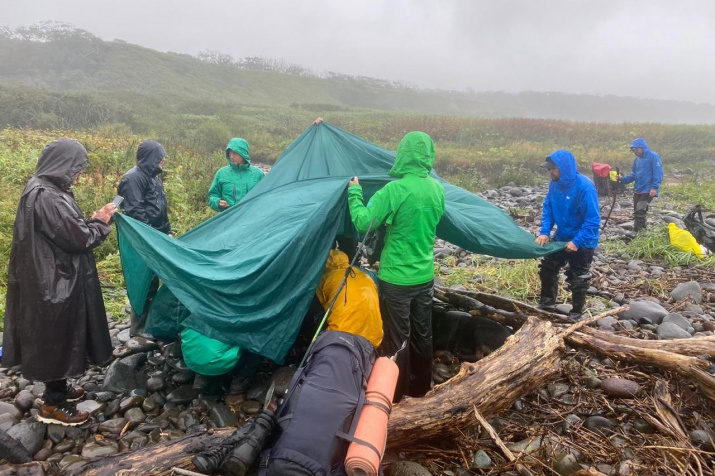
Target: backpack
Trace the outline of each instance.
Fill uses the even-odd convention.
[[[608,196],[611,192],[611,178],[610,180],[611,165],[594,162],[592,164],[593,180],[597,190],[598,196]]]
[[[709,250],[715,252],[715,227],[714,227],[704,221],[702,213],[702,209],[699,205],[690,210],[683,220],[687,230],[693,235],[697,242],[705,246]]]
[[[318,337],[304,367],[293,376],[283,401],[275,414],[277,422],[269,449],[264,450],[260,458],[259,476],[320,476],[345,475],[344,460],[364,402],[368,379],[377,356],[375,349],[371,343],[362,336],[336,331],[325,331]]]

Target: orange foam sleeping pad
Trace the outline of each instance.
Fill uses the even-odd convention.
[[[359,440],[369,443],[372,447],[356,442],[350,444],[346,455],[345,466],[346,471],[349,476],[377,476],[380,463],[384,455],[389,417],[400,368],[387,357],[379,357],[374,366],[367,387],[364,404],[359,418],[354,437]]]

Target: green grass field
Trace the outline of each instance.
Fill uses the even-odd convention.
[[[296,110],[256,109],[254,114],[241,119],[241,127],[219,118],[203,118],[182,122],[183,116],[170,116],[151,133],[135,134],[125,124],[109,124],[88,130],[71,131],[6,128],[0,132],[0,312],[3,317],[9,252],[17,203],[27,181],[33,173],[37,158],[43,147],[54,138],[65,136],[76,138],[88,148],[91,163],[76,188],[76,198],[88,216],[116,195],[116,185],[124,172],[134,165],[136,148],[143,139],[157,139],[166,147],[168,155],[165,182],[173,228],[179,235],[213,215],[206,202],[207,191],[216,170],[224,164],[223,147],[232,135],[248,137],[254,162],[273,163],[287,146],[311,124],[314,114]],[[542,158],[556,148],[567,147],[576,153],[583,172],[590,175],[590,162],[596,160],[619,164],[627,171],[633,158],[626,147],[634,135],[653,137],[654,149],[663,155],[666,173],[674,168],[690,168],[696,171],[707,170],[700,166],[715,159],[715,152],[706,140],[715,129],[703,126],[625,125],[570,123],[562,121],[475,119],[416,114],[338,111],[325,114],[326,120],[389,149],[394,149],[406,131],[422,130],[434,137],[437,147],[436,171],[446,179],[474,192],[514,182],[518,185],[544,184],[546,177],[537,169]],[[474,273],[487,277],[494,289],[521,298],[534,293],[534,265],[527,263],[494,262],[479,259]],[[126,302],[117,250],[116,235],[112,234],[95,252],[109,312],[120,313]],[[702,173],[695,173],[685,182],[664,187],[664,195],[684,209],[699,202],[707,209],[715,209],[715,184]],[[663,259],[670,263],[687,265],[695,262],[674,252],[662,236],[648,236],[641,247],[636,240],[625,251],[641,259]],[[460,272],[448,278],[450,282],[467,281],[473,277]],[[686,151],[677,151],[677,144],[688,144]]]

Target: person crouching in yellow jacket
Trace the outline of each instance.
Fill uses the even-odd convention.
[[[351,333],[365,337],[376,347],[380,346],[383,336],[382,320],[380,312],[377,285],[368,274],[356,267],[352,267],[345,285],[337,298],[327,321],[327,329]],[[346,254],[339,250],[331,250],[320,282],[316,292],[317,297],[326,312],[350,264]]]

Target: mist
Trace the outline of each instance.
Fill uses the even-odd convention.
[[[681,1],[649,0],[584,2],[575,0],[529,1],[443,1],[405,0],[348,2],[338,1],[306,2],[272,0],[259,2],[210,0],[200,2],[181,0],[124,0],[120,2],[101,2],[85,0],[3,0],[0,23],[12,28],[51,20],[69,23],[106,40],[120,39],[158,50],[192,54],[211,49],[238,58],[253,56],[285,60],[317,72],[332,72],[398,81],[424,88],[504,92],[547,91],[679,100],[715,104],[715,60],[715,2],[704,0]]]

